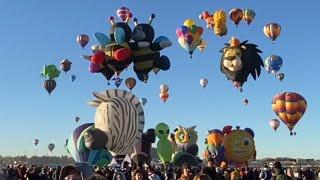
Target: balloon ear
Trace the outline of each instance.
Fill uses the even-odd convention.
[[[178,131],[178,128],[176,128],[173,130],[174,132]]]
[[[253,138],[254,136],[255,135],[253,130],[249,128],[245,128],[244,130],[248,132]]]
[[[155,61],[154,62],[155,67],[157,67],[164,71],[168,70],[169,68],[170,70],[170,61],[168,57],[163,55],[159,60]]]
[[[111,43],[111,41],[105,34],[97,32],[98,33],[94,33],[95,40],[96,38],[99,42],[101,44],[105,46]]]
[[[122,28],[118,27],[116,29],[115,27],[114,34],[115,40],[118,45],[120,45],[124,43],[125,41],[125,36],[126,38],[125,32]]]

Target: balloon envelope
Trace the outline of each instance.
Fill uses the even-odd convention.
[[[83,48],[88,44],[89,40],[89,36],[85,34],[81,34],[77,36],[77,40],[76,38],[78,45],[79,43],[82,48]]]
[[[206,78],[202,78],[201,80],[200,78],[200,85],[205,88],[208,83],[208,80]]]
[[[264,63],[265,65],[266,70],[270,73],[270,72],[274,74],[278,72],[280,69],[283,63],[283,61],[281,57],[276,55],[272,55],[266,58]]]
[[[277,130],[280,125],[280,121],[277,119],[273,119],[269,121],[269,124],[271,128],[275,131]]]
[[[136,79],[132,77],[130,77],[126,79],[125,82],[125,83],[128,89],[129,88],[131,90],[135,87],[136,83]]]
[[[274,96],[272,102],[272,108],[275,113],[282,121],[287,126],[290,131],[291,132],[300,119],[301,119],[305,112],[307,107],[307,102],[304,98],[304,97],[297,93],[293,92],[284,92]]]
[[[48,150],[51,152],[54,150],[55,146],[53,143],[50,143],[48,146]]]
[[[275,23],[270,23],[266,25],[265,25],[263,29],[265,35],[274,42],[279,35],[280,35],[281,31],[281,26],[279,24]]]

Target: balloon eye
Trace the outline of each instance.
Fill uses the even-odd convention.
[[[159,130],[159,134],[164,134],[164,131],[163,130]]]
[[[239,144],[240,146],[240,142],[237,141],[235,144],[238,146]]]
[[[169,133],[169,129],[165,132],[168,134]]]
[[[249,141],[247,140],[245,140],[244,143],[244,145],[249,145]]]

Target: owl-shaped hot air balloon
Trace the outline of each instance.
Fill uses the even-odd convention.
[[[296,133],[292,132],[292,131],[297,123],[301,119],[305,112],[307,107],[307,102],[304,98],[304,97],[297,93],[293,92],[284,92],[279,94],[278,94],[273,98],[272,103],[272,108],[273,110],[276,114],[288,128],[290,132],[290,135],[294,135]]]
[[[144,113],[142,105],[137,97],[133,94],[129,92],[124,90],[115,89],[111,89],[100,93],[93,93],[96,99],[88,103],[91,105],[97,107],[95,118],[95,129],[88,130],[85,137],[86,145],[89,149],[97,149],[106,148],[112,153],[119,164],[122,162],[131,147],[135,143],[139,141],[142,135],[144,126]],[[107,141],[102,141],[103,138]]]

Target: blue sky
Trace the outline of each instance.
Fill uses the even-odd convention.
[[[110,26],[107,20],[111,15],[116,17],[116,9],[126,5],[141,22],[146,21],[152,12],[156,14],[153,24],[157,36],[164,35],[172,40],[173,46],[161,51],[171,59],[171,69],[166,72],[161,72],[156,76],[152,74],[148,84],[138,83],[133,91],[137,96],[148,98],[148,103],[145,107],[146,127],[153,127],[159,122],[167,122],[172,130],[179,124],[183,126],[191,126],[196,124],[199,135],[199,144],[202,150],[206,129],[222,128],[228,124],[252,128],[256,134],[255,138],[258,158],[283,156],[313,158],[320,158],[319,150],[320,146],[318,142],[320,120],[319,101],[318,66],[319,36],[320,28],[317,17],[319,3],[315,1],[306,2],[302,1],[278,1],[274,0],[264,1],[206,1],[202,0],[178,1],[150,1],[145,0],[109,1],[95,0],[97,1],[70,0],[42,1],[30,0],[28,1],[7,1],[0,6],[0,34],[1,38],[0,51],[0,83],[0,122],[0,135],[2,139],[0,147],[0,155],[33,155],[36,151],[32,143],[34,138],[39,138],[38,154],[48,154],[47,145],[51,142],[56,144],[54,155],[65,154],[63,147],[65,140],[77,125],[74,120],[74,116],[80,116],[80,123],[93,122],[95,110],[87,105],[87,101],[93,99],[92,92],[104,90],[115,86],[109,86],[101,74],[91,74],[88,70],[89,63],[80,58],[81,54],[90,54],[90,46],[98,42],[91,35],[95,32],[107,32]],[[281,70],[287,75],[282,83],[263,70],[259,80],[253,81],[251,77],[244,86],[244,93],[237,92],[219,70],[220,55],[218,51],[231,36],[257,44],[263,52],[263,59],[270,55],[275,54],[283,57],[284,65]],[[235,7],[244,9],[248,8],[256,10],[256,17],[250,28],[242,21],[237,29],[228,18],[228,35],[222,38],[217,38],[211,30],[205,29],[203,38],[208,41],[208,49],[203,53],[195,52],[192,61],[187,54],[178,44],[175,30],[187,18],[193,18],[198,25],[205,27],[205,22],[198,19],[198,15],[205,10],[212,12],[218,9],[228,11]],[[268,124],[269,120],[276,117],[271,108],[271,100],[274,95],[283,91],[293,91],[301,94],[308,100],[308,108],[303,118],[295,128],[297,136],[291,137],[286,127],[282,123],[278,133],[273,132]],[[66,75],[62,72],[57,82],[57,87],[50,97],[42,87],[43,79],[39,77],[42,66],[46,64],[57,64],[65,57],[73,62],[71,71]],[[264,25],[270,22],[278,22],[282,27],[282,32],[274,45],[264,35],[262,30]],[[159,87],[163,82],[170,86],[170,99],[165,104],[159,100]],[[91,41],[83,51],[74,39],[81,33],[90,34]],[[209,84],[204,90],[198,83],[201,77],[209,78]],[[136,77],[131,66],[128,71],[122,72],[122,77],[132,76]],[[77,75],[76,81],[72,83],[69,77],[72,73]],[[242,98],[249,98],[248,107],[242,104]],[[124,83],[120,88],[125,89]]]

